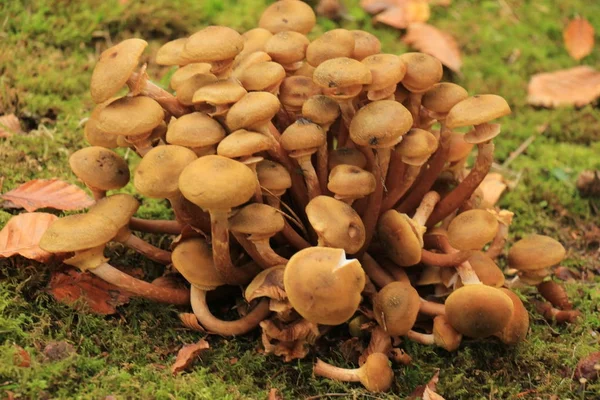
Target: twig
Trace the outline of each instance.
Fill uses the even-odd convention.
[[[527,139],[514,151],[510,153],[508,158],[507,158],[501,166],[505,168],[510,164],[521,154],[522,154],[535,139],[537,135],[532,135]]]

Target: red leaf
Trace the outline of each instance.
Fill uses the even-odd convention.
[[[570,105],[574,105],[580,107],[590,103],[600,96],[600,72],[588,66],[579,66],[574,68],[547,73],[541,73],[532,76],[528,86],[528,103],[532,105],[548,107],[554,107]]]
[[[14,347],[16,351],[14,354],[13,358],[13,362],[15,366],[25,368],[30,367],[31,363],[31,358],[28,352],[20,346],[14,344]]]
[[[566,49],[570,56],[576,60],[579,60],[590,54],[593,50],[594,46],[594,28],[585,18],[578,17],[569,22],[563,33],[563,37]]]
[[[87,195],[81,188],[58,179],[54,179],[46,180],[41,179],[30,181],[0,196],[4,199],[24,208],[29,212],[35,211],[37,209],[47,207],[62,210],[77,210],[89,207],[94,204],[94,200]]]
[[[46,213],[26,213],[12,217],[0,233],[0,257],[10,257],[17,254],[27,258],[42,262],[49,260],[52,256],[52,254],[43,250],[39,246],[39,242],[42,236],[51,223],[55,221],[58,217],[54,215]]]
[[[73,268],[69,268],[62,271],[53,271],[47,291],[59,302],[69,305],[74,305],[80,301],[87,306],[94,313],[107,315],[117,313],[116,307],[120,305],[125,304],[129,301],[129,294],[110,284],[90,273],[82,273]]]
[[[192,363],[200,354],[204,350],[209,349],[209,343],[202,339],[200,341],[194,344],[188,344],[183,346],[179,351],[176,358],[175,362],[172,367],[171,370],[174,375],[187,369]]]
[[[417,50],[428,54],[437,58],[447,67],[453,71],[459,73],[462,66],[461,52],[455,39],[450,35],[428,24],[422,23],[411,23],[408,27],[407,34],[402,38],[403,42]]]

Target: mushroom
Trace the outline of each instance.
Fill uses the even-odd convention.
[[[498,337],[504,344],[515,345],[525,340],[529,329],[529,315],[520,298],[515,293],[508,289],[504,288],[499,289],[506,294],[512,300],[514,309],[511,317],[508,323],[501,331],[494,333],[494,336]]]
[[[197,110],[204,112],[213,117],[221,117],[221,122],[224,122],[224,116],[229,112],[230,108],[247,94],[246,90],[237,79],[231,78],[226,80],[221,80],[213,82],[198,88],[193,94],[192,102]]]
[[[339,368],[318,359],[313,369],[313,373],[317,376],[321,376],[339,381],[354,382],[360,382],[368,390],[372,392],[384,392],[390,389],[393,383],[394,377],[393,371],[389,364],[389,360],[387,356],[381,353],[374,353],[369,355],[366,361],[360,368],[352,369]]]
[[[221,26],[209,26],[190,36],[185,43],[182,55],[194,62],[201,62],[210,63],[212,66],[211,72],[220,78],[226,78],[230,72],[234,59],[241,51],[244,45],[243,39],[239,33],[229,27]]]
[[[471,266],[474,272],[483,284],[499,288],[504,285],[505,281],[504,275],[502,271],[495,262],[484,253],[480,251],[476,251],[467,260]],[[463,286],[462,281],[456,281],[456,288]]]
[[[361,61],[367,57],[376,54],[380,52],[381,48],[381,43],[377,37],[371,33],[361,30],[352,30],[351,33],[353,34],[355,41],[354,49],[351,58]]]
[[[434,345],[441,347],[450,352],[457,350],[460,345],[462,338],[462,334],[456,331],[449,323],[445,315],[437,315],[433,321],[433,330],[431,334],[424,334],[411,330],[406,333],[406,335],[410,340],[427,345]]]
[[[291,76],[285,78],[280,86],[279,99],[286,114],[284,123],[286,126],[290,124],[290,120],[296,120],[301,114],[305,103],[314,96],[320,93],[320,89],[313,83],[312,79],[304,76]],[[312,120],[311,118],[305,115],[305,117]],[[337,107],[337,103],[334,102],[336,107]]]
[[[176,91],[176,96],[179,102],[187,106],[193,106],[197,111],[201,110],[201,107],[195,105],[194,100],[194,96],[197,91],[205,86],[207,86],[220,81],[217,76],[211,73],[198,73],[189,77],[185,80],[178,84]],[[199,100],[195,101],[199,103]],[[241,87],[238,83],[237,85]]]
[[[284,276],[284,286],[290,303],[301,316],[312,322],[325,325],[338,325],[348,320],[355,313],[361,300],[361,293],[365,285],[365,275],[358,260],[354,259],[346,259],[344,250],[335,248],[319,247],[311,247],[299,251],[291,257],[285,269]]]
[[[156,64],[160,65],[169,66],[185,66],[190,63],[190,59],[186,58],[183,54],[184,46],[188,39],[186,38],[179,38],[165,43],[159,48],[156,54],[155,60]]]
[[[119,147],[118,142],[118,135],[109,134],[97,129],[97,117],[100,111],[108,104],[114,100],[114,97],[104,102],[97,105],[91,113],[89,118],[85,124],[84,131],[84,135],[88,143],[92,146],[97,146],[112,149]]]
[[[520,280],[528,284],[538,285],[543,279],[550,274],[550,268],[563,260],[566,252],[564,247],[556,240],[547,236],[534,234],[526,237],[518,241],[511,246],[508,255],[508,264],[510,268],[514,268],[518,270]]]
[[[267,42],[273,35],[271,32],[264,28],[258,27],[259,28],[254,28],[247,31],[242,34],[242,37],[244,41],[242,51],[238,55],[234,61],[234,70],[237,63],[247,56],[253,53],[263,51]]]
[[[493,214],[485,210],[473,209],[462,213],[453,218],[449,225],[447,230],[449,243],[453,247],[460,250],[480,250],[495,237],[499,223]]]
[[[395,100],[394,94],[398,83],[402,80],[406,72],[406,66],[398,56],[390,54],[376,54],[363,58],[361,62],[368,67],[371,72],[372,79],[372,83],[364,87],[367,92],[367,98],[372,101],[382,100],[386,99],[391,100]]]
[[[245,89],[249,91],[263,91],[278,95],[280,86],[286,75],[286,71],[278,62],[266,61],[265,62],[257,63],[247,67],[239,75],[239,80]]]
[[[292,31],[284,31],[274,34],[265,44],[264,50],[274,61],[278,63],[289,73],[294,71],[301,67],[306,54],[306,50],[310,42],[304,34]]]
[[[266,29],[274,34],[284,31],[293,31],[305,34],[311,31],[316,23],[316,17],[311,7],[303,2],[299,2],[294,0],[282,0],[272,4],[263,11],[259,21],[259,27]]]
[[[91,190],[93,195],[96,200],[103,198],[108,190],[113,190],[123,188],[129,181],[130,175],[127,163],[116,153],[108,149],[96,146],[92,146],[78,150],[69,157],[69,164],[74,174],[85,183],[87,187]]]
[[[412,328],[418,315],[421,302],[418,292],[413,288],[409,282],[403,282],[395,281],[383,287],[375,296],[373,300],[373,308],[374,316],[380,326],[391,336],[399,336],[406,335]]]
[[[332,170],[339,165],[351,165],[363,169],[367,168],[367,160],[364,154],[355,148],[343,147],[345,148],[338,148],[332,151],[331,152],[328,159],[328,165],[330,170]]]
[[[352,56],[355,44],[354,35],[349,31],[345,29],[334,29],[325,32],[307,46],[306,51],[306,60],[312,67],[317,67],[327,60],[343,57],[348,58]]]
[[[233,66],[233,70],[230,78],[234,78],[239,81],[240,78],[245,72],[248,68],[256,64],[267,62],[272,60],[270,56],[265,52],[261,50],[246,55],[241,58],[241,52],[236,59]]]
[[[206,114],[198,112],[194,112],[183,116],[177,119],[172,119],[169,124],[166,136],[166,141],[170,144],[188,147],[198,156],[208,155],[216,153],[216,147],[225,137],[225,131],[219,123]]]
[[[335,167],[330,173],[327,188],[335,194],[335,198],[343,201],[350,205],[357,199],[367,196],[375,190],[376,184],[374,175],[371,173],[355,166],[342,164]]]

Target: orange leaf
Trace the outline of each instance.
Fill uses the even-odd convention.
[[[361,0],[360,3],[361,7],[367,12],[371,14],[375,14],[385,10],[389,8],[396,7],[407,0]]]
[[[17,254],[27,258],[42,262],[46,261],[52,257],[52,254],[41,249],[38,245],[41,237],[52,222],[59,218],[54,215],[46,213],[26,213],[12,217],[0,233],[0,257],[10,257]]]
[[[374,16],[374,21],[388,25],[398,29],[405,29],[412,23],[426,22],[430,16],[430,11],[429,4],[422,0],[406,0],[395,6],[386,9],[375,17]]]
[[[47,207],[62,210],[77,210],[89,207],[94,204],[94,200],[87,195],[81,188],[58,179],[42,180],[44,179],[37,179],[28,182],[0,196],[2,198],[9,201],[18,206],[22,207],[31,212],[37,209]]]
[[[498,201],[505,190],[506,190],[507,186],[502,175],[498,173],[489,173],[484,179],[479,186],[479,188],[483,193],[483,198],[480,207],[484,209],[489,208],[493,208]]]
[[[563,32],[563,37],[566,49],[570,56],[576,60],[580,60],[588,55],[593,51],[594,45],[594,28],[585,18],[577,17],[569,22],[569,23]]]
[[[209,348],[209,343],[202,339],[200,341],[194,344],[188,344],[183,346],[179,351],[176,358],[175,362],[172,367],[171,370],[174,375],[187,369],[191,365],[195,358],[199,356],[202,351]]]
[[[408,26],[407,34],[402,38],[403,42],[417,50],[433,56],[437,58],[447,67],[453,71],[459,73],[462,65],[461,52],[455,39],[450,35],[428,24],[422,23],[413,23]]]
[[[19,120],[14,114],[7,114],[9,115],[0,116],[0,138],[10,137],[15,133],[22,133],[22,131]]]
[[[107,315],[117,313],[116,307],[120,305],[125,304],[129,301],[129,294],[113,285],[90,273],[82,273],[73,268],[68,268],[62,271],[53,271],[47,291],[58,301],[65,304],[70,305],[80,301],[87,306],[94,313]]]
[[[574,68],[547,73],[541,73],[532,76],[528,86],[528,103],[532,105],[550,107],[573,105],[580,107],[590,103],[600,96],[600,72],[588,66],[579,66]]]

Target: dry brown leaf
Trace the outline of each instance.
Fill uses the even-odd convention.
[[[493,208],[500,198],[503,193],[506,189],[507,185],[504,180],[503,176],[499,173],[489,173],[482,182],[479,187],[483,194],[483,198],[480,207],[484,209],[489,208]]]
[[[583,379],[590,381],[598,380],[600,376],[600,352],[594,352],[580,359],[576,367],[574,378],[578,380]]]
[[[376,14],[383,11],[393,7],[397,7],[406,0],[361,0],[360,4],[363,9],[367,12],[371,14]]]
[[[14,343],[15,352],[13,356],[13,364],[18,367],[25,368],[30,367],[31,365],[31,358],[28,352],[20,346],[15,344]]]
[[[575,19],[571,20],[563,32],[563,37],[566,49],[570,56],[576,60],[580,60],[588,55],[593,51],[594,45],[594,28],[585,18],[577,17]]]
[[[12,217],[0,232],[0,258],[5,257],[10,257],[17,254],[27,258],[42,262],[49,260],[52,256],[52,254],[43,250],[39,246],[39,242],[42,236],[51,223],[55,221],[58,217],[54,215],[46,213],[26,213]]]
[[[62,210],[77,210],[89,207],[94,204],[94,200],[87,195],[81,188],[58,179],[37,179],[28,182],[0,196],[0,197],[13,203],[31,212],[41,208],[47,207]]]
[[[63,341],[58,341],[54,342],[49,342],[42,351],[44,355],[48,361],[59,361],[64,359],[76,353],[75,347],[71,344],[67,342]]]
[[[407,34],[402,38],[403,42],[417,50],[435,57],[444,65],[453,71],[459,73],[462,66],[461,52],[455,39],[450,34],[443,32],[436,28],[428,24],[422,23],[413,23],[408,26]]]
[[[528,86],[528,103],[535,106],[554,107],[572,105],[580,107],[590,103],[600,96],[600,72],[588,66],[579,66],[570,69],[560,70],[548,73],[541,73],[532,76]]]
[[[435,394],[437,384],[439,381],[439,371],[438,369],[434,375],[426,385],[421,385],[416,388],[406,400],[413,400],[418,398],[422,398],[424,400],[444,400],[444,398],[436,393]]]
[[[382,23],[398,29],[406,29],[410,24],[415,23],[426,22],[430,16],[430,8],[428,3],[423,0],[405,0],[399,2],[394,6],[386,9],[374,17],[373,21],[377,23]]]
[[[195,314],[191,313],[180,313],[178,315],[183,325],[188,328],[197,331],[202,332],[206,332],[204,328],[200,325]]]
[[[69,268],[62,271],[53,271],[47,291],[59,302],[69,305],[76,305],[85,304],[93,313],[108,315],[113,314],[117,312],[116,307],[125,304],[129,301],[129,294],[115,286],[89,273],[82,273],[73,268]]]
[[[20,124],[19,119],[13,114],[6,115],[0,116],[0,138],[4,138],[9,137],[16,133],[23,133]]]
[[[283,396],[279,393],[279,390],[275,388],[271,388],[268,394],[267,400],[283,400]]]
[[[172,373],[175,375],[187,369],[200,354],[204,350],[209,349],[209,343],[202,339],[200,341],[194,344],[189,344],[185,345],[180,349],[178,353],[174,364],[171,369]]]

